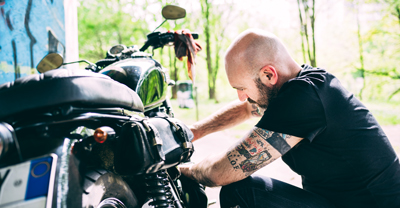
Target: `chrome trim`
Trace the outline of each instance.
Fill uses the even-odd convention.
[[[50,179],[49,184],[47,197],[46,204],[46,208],[51,208],[52,206],[53,192],[54,190],[55,178],[57,167],[57,161],[58,157],[56,154],[52,153],[48,156],[50,156],[53,158],[52,163],[50,175]]]

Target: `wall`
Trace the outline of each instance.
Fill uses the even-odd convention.
[[[64,14],[64,1],[60,0],[0,0],[0,84],[6,82],[13,81],[17,78],[37,73],[36,66],[45,55],[52,52],[57,52],[66,57],[66,39]]]
[[[78,23],[77,8],[78,4],[77,0],[64,0],[65,22],[65,39],[66,53],[64,58],[64,62],[73,62],[78,60],[79,59],[78,36]],[[68,68],[77,69],[79,68],[79,64],[70,64],[63,67]]]

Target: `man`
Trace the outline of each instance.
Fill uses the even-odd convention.
[[[338,79],[324,70],[306,65],[300,66],[292,59],[282,42],[275,35],[259,30],[247,30],[240,35],[227,50],[225,60],[226,72],[231,86],[237,90],[239,101],[233,103],[204,120],[193,125],[192,129],[196,140],[210,133],[231,127],[255,115],[262,116],[258,124],[235,146],[225,153],[205,159],[198,164],[180,167],[183,174],[207,186],[222,186],[220,196],[221,207],[319,207],[387,207],[400,207],[400,165],[397,157],[386,136],[372,115],[362,103],[342,87]],[[251,176],[254,172],[280,157],[297,173],[302,176],[303,189],[267,177]]]

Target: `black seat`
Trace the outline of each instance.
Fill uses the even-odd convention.
[[[17,113],[21,113],[38,109],[44,109],[65,104],[71,104],[84,107],[119,107],[134,111],[144,112],[144,108],[142,102],[137,93],[126,86],[115,81],[109,77],[104,75],[85,70],[57,69],[41,74],[37,74],[31,75],[0,85],[0,117],[1,119]]]

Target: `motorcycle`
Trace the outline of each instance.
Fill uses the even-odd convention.
[[[152,32],[142,48],[119,45],[112,47],[107,53],[106,59],[88,65],[87,70],[55,69],[64,64],[61,56],[57,54],[49,54],[39,63],[37,68],[40,74],[31,75],[0,86],[0,207],[96,207],[100,208],[113,207],[118,208],[135,207],[175,207],[182,208],[207,207],[207,200],[203,186],[180,175],[177,165],[189,161],[194,149],[191,142],[193,135],[189,128],[182,122],[174,117],[172,108],[167,97],[167,87],[173,85],[173,81],[169,80],[166,71],[151,55],[144,52],[150,46],[155,49],[175,42],[175,48],[178,38],[191,45],[186,47],[185,53],[193,49],[193,34],[189,34]],[[162,9],[165,20],[183,18],[186,10],[176,6],[168,5]]]

